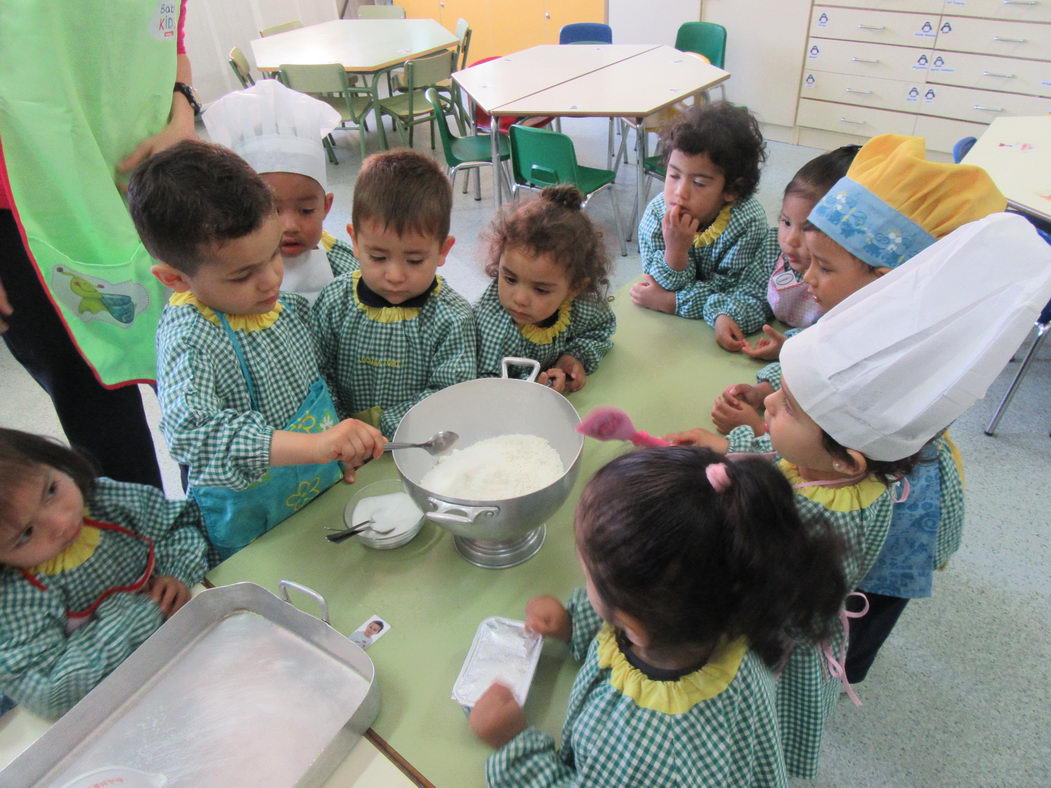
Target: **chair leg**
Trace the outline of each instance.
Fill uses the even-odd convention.
[[[614,139],[614,127],[615,119],[611,117],[609,120],[608,130],[607,151],[607,159],[606,170],[612,170]]]
[[[435,151],[435,122],[433,114],[429,123],[430,131],[430,137],[431,149]]]
[[[327,135],[323,140],[323,144],[329,161],[334,165],[338,165],[338,160],[335,154],[334,147],[331,140],[331,135]]]
[[[1051,323],[1038,323],[1036,336],[1005,396],[984,431],[986,435],[994,435],[1000,421],[1006,409],[1012,400],[1037,351],[1047,336]]]
[[[481,201],[481,166],[473,168],[474,179],[475,183],[475,201]]]
[[[622,225],[619,208],[612,185],[609,190],[615,221],[615,228],[620,246],[621,252],[621,256],[627,256],[627,249],[625,240],[625,236],[622,229]]]
[[[639,220],[639,213],[643,206],[647,204],[650,185],[650,177],[644,174],[645,181],[643,185],[643,193],[644,199],[642,205],[638,205],[634,206],[631,221],[631,227],[635,227]],[[630,235],[627,239],[630,240]]]

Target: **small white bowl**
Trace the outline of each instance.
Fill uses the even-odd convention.
[[[421,530],[425,517],[421,510],[420,516],[413,526],[401,532],[384,535],[376,533],[391,527],[379,520],[372,524],[373,530],[366,530],[354,537],[366,547],[382,550],[397,548],[410,542]],[[401,493],[411,500],[400,479],[385,479],[366,485],[357,492],[347,504],[344,511],[344,521],[347,529],[359,523],[353,519],[355,510],[359,503],[368,498]]]

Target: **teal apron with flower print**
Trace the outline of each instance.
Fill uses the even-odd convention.
[[[259,481],[244,490],[207,486],[192,486],[189,492],[200,508],[209,540],[216,548],[221,558],[225,559],[296,512],[344,476],[339,462],[271,467]],[[287,431],[317,433],[338,421],[335,406],[324,380],[319,377],[312,385],[290,422],[283,428]],[[252,377],[238,340],[223,313],[214,311],[232,344],[247,387],[253,411],[260,409]]]

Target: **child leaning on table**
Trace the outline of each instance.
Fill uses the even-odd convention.
[[[477,701],[468,720],[476,735],[498,750],[485,763],[489,786],[786,785],[785,767],[776,719],[773,669],[782,653],[786,629],[817,640],[827,636],[845,588],[838,564],[841,542],[823,521],[804,522],[796,513],[789,484],[766,460],[753,457],[732,459],[700,447],[664,447],[631,452],[610,462],[588,483],[578,506],[575,526],[577,551],[587,586],[572,593],[566,607],[550,595],[532,598],[525,610],[529,629],[568,642],[574,658],[583,661],[572,688],[560,749],[550,736],[529,726],[509,689],[496,683]]]
[[[206,543],[199,529],[199,513],[192,500],[169,501],[154,487],[98,478],[90,463],[75,451],[46,437],[0,428],[0,691],[39,716],[54,717],[63,714],[91,690],[190,598],[189,588],[202,581],[206,568]]]
[[[308,302],[301,296],[280,291],[283,273],[280,241],[282,232],[270,189],[237,154],[217,145],[193,141],[179,144],[142,162],[129,182],[129,208],[144,245],[159,262],[151,269],[161,282],[174,291],[161,316],[157,334],[158,392],[162,412],[161,426],[173,458],[188,466],[189,493],[201,508],[209,540],[225,558],[296,511],[342,477],[352,482],[355,468],[382,452],[383,438],[375,428],[356,420],[339,421],[317,363],[315,346],[307,324]]]
[[[436,273],[456,240],[449,233],[452,199],[450,180],[432,158],[408,149],[396,149],[367,157],[355,183],[351,223],[348,228],[361,269],[341,276],[325,287],[311,313],[311,326],[320,346],[322,368],[332,390],[338,412],[378,424],[386,436],[393,434],[405,413],[420,400],[443,388],[476,377],[476,335],[474,315],[469,304]]]
[[[765,145],[755,117],[746,109],[723,101],[692,108],[683,120],[667,129],[663,139],[667,172],[663,191],[647,207],[639,224],[638,233],[644,278],[630,289],[633,302],[644,307],[693,319],[703,319],[714,328],[717,344],[730,351],[739,351],[746,343],[744,337],[759,330],[767,319],[766,288],[772,265],[765,253],[768,226],[764,210],[754,194],[766,156]]]
[[[537,382],[550,384],[556,391],[574,392],[582,388],[611,347],[617,321],[607,299],[610,262],[599,233],[581,209],[584,196],[573,186],[545,187],[539,199],[519,206],[495,220],[490,231],[489,258],[485,271],[493,280],[474,308],[478,327],[478,375],[501,376],[501,359],[508,356],[536,359],[542,370]]]

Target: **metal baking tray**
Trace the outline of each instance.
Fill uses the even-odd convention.
[[[380,708],[374,665],[365,652],[328,624],[327,604],[315,591],[281,580],[282,599],[250,582],[208,589],[191,600],[111,674],[0,774],[0,785],[90,786],[97,775],[114,769],[147,773],[157,785],[229,786],[234,785],[309,786],[322,784],[371,725]],[[287,601],[289,586],[317,598],[324,621],[299,610]]]

